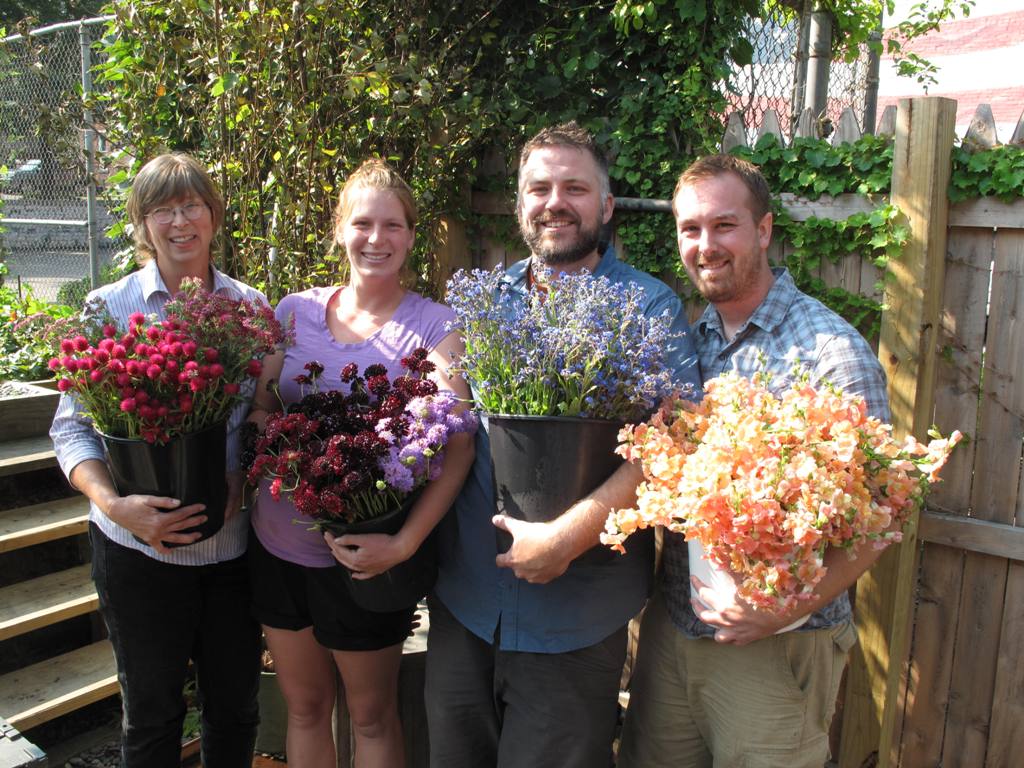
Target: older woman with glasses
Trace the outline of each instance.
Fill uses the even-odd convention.
[[[116,659],[123,702],[122,765],[126,768],[178,768],[184,708],[183,690],[190,661],[194,664],[202,713],[202,763],[208,768],[250,768],[258,720],[257,697],[260,644],[259,626],[251,616],[247,562],[248,515],[240,511],[242,479],[238,466],[237,429],[248,407],[242,403],[229,422],[228,456],[229,490],[224,526],[214,535],[199,542],[200,533],[185,531],[205,521],[203,504],[180,507],[176,499],[144,495],[119,496],[111,479],[99,439],[84,418],[73,395],[63,394],[51,431],[59,463],[73,485],[89,497],[93,576]],[[88,299],[101,299],[122,328],[135,311],[164,317],[164,307],[186,278],[200,278],[207,289],[233,299],[267,301],[262,293],[219,272],[211,263],[211,245],[224,219],[224,201],[203,166],[186,154],[164,154],[145,164],[134,181],[127,207],[142,268],[121,280],[93,291]]]

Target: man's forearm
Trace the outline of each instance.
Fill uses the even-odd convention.
[[[589,495],[575,504],[558,519],[559,539],[566,552],[571,553],[573,559],[599,543],[608,515],[612,510],[633,507],[636,502],[636,490],[643,477],[641,467],[627,461],[610,477]]]

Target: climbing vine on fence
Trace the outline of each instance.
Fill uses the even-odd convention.
[[[953,164],[948,198],[954,202],[980,197],[994,196],[1006,203],[1024,197],[1024,145],[1003,145],[991,149],[971,151],[968,147],[956,147],[953,152]]]
[[[785,256],[785,263],[799,288],[820,300],[845,318],[869,339],[876,339],[879,332],[882,306],[877,300],[839,287],[829,286],[816,274],[824,259],[836,265],[849,254],[856,254],[872,263],[884,273],[890,259],[897,257],[906,242],[909,232],[897,208],[890,204],[884,204],[870,212],[856,213],[845,219],[835,220],[813,217],[801,222],[793,221],[783,210],[776,211],[775,228],[790,247]]]

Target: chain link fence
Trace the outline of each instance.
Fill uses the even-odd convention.
[[[42,299],[72,302],[80,297],[91,276],[96,277],[127,242],[105,235],[114,221],[102,199],[102,189],[97,190],[91,148],[102,152],[102,146],[93,147],[93,135],[82,128],[86,123],[78,94],[92,89],[89,68],[96,53],[90,48],[104,32],[104,18],[42,27],[25,36],[16,35],[0,41],[0,229],[0,257],[6,264],[5,283]]]
[[[753,49],[752,64],[734,68],[729,99],[730,109],[742,114],[750,135],[762,124],[766,110],[775,110],[785,133],[790,136],[804,106],[813,46],[810,37],[811,17],[809,13],[797,14],[775,0],[766,0],[762,17],[749,19],[745,35]],[[852,108],[859,124],[873,130],[875,90],[871,86],[872,59],[866,46],[862,46],[859,56],[852,63],[834,59],[829,63],[827,93],[823,111],[817,115],[819,127],[823,134],[828,134],[828,124],[836,125],[845,108]]]

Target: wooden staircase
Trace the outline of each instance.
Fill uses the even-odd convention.
[[[119,692],[113,655],[108,640],[101,640],[0,676],[0,716],[20,732]],[[98,610],[98,602],[88,563],[23,581],[0,588],[0,642]],[[89,504],[85,497],[79,496],[0,511],[0,558],[19,550],[87,532]],[[40,413],[41,403],[32,403],[36,414],[26,419],[24,409],[17,415],[0,413],[0,476],[10,476],[57,465],[47,433],[56,401],[53,397]]]

